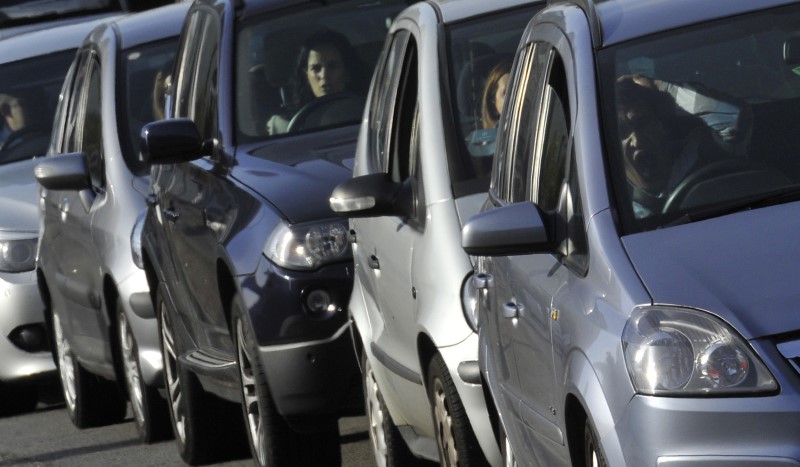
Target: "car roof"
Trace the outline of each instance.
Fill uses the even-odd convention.
[[[640,37],[681,27],[783,5],[794,3],[798,0],[729,0],[721,1],[675,0],[571,0],[567,2],[579,5],[589,14],[590,22],[595,30],[593,35],[596,47],[604,47]],[[564,0],[551,0],[552,4],[564,3]]]
[[[90,20],[78,23],[35,31],[0,40],[0,64],[9,63],[34,57],[71,49],[77,49],[87,35],[96,27],[114,17],[112,16],[104,16]]]
[[[442,23],[451,23],[483,15],[487,13],[510,9],[528,4],[541,3],[545,3],[545,0],[446,0],[427,0],[438,10]]]
[[[123,50],[160,39],[177,36],[180,32],[180,26],[185,18],[191,2],[181,2],[137,13],[129,14],[108,22],[108,26],[113,26],[119,35],[120,46]],[[179,26],[176,30],[176,22]],[[98,30],[104,28],[98,26]],[[92,37],[96,36],[93,32]]]

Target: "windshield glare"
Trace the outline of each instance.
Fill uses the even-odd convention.
[[[240,142],[248,142],[333,127],[358,123],[362,115],[365,97],[375,64],[392,19],[407,3],[403,0],[354,0],[318,8],[306,9],[279,16],[271,14],[245,24],[237,33],[236,98],[236,125]]]
[[[74,49],[55,54],[37,57],[17,62],[0,65],[0,114],[3,118],[0,122],[0,165],[44,155],[48,149],[54,118],[54,113],[64,79],[75,53]]]
[[[512,61],[524,27],[536,11],[532,8],[522,10],[506,11],[500,14],[486,15],[471,21],[457,24],[448,28],[448,51],[451,100],[455,117],[458,150],[448,154],[450,174],[456,197],[488,190],[497,133],[497,124],[504,101]]]
[[[800,114],[800,8],[794,6],[757,13],[694,27],[613,47],[599,53],[605,136],[617,206],[625,234],[662,227],[687,214],[770,192],[800,182],[800,132],[796,129]]]

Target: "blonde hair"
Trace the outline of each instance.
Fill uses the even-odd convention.
[[[500,114],[496,109],[495,97],[499,80],[505,75],[510,73],[511,63],[509,60],[503,60],[496,65],[490,72],[487,78],[481,101],[482,106],[481,111],[482,123],[484,128],[491,128],[495,126],[500,118]]]

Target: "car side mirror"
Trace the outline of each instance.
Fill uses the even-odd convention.
[[[331,208],[338,216],[354,218],[389,216],[399,216],[407,218],[413,215],[413,200],[412,187],[410,183],[399,183],[392,181],[389,175],[384,173],[376,173],[352,178],[341,183],[334,188],[329,201]]]
[[[475,256],[504,256],[551,252],[553,251],[553,245],[543,218],[537,206],[529,202],[521,202],[492,209],[474,215],[466,222],[462,229],[462,246],[467,254]]]
[[[194,122],[187,118],[176,118],[156,121],[144,125],[141,132],[141,149],[143,160],[149,164],[170,164],[186,162],[198,159],[204,156],[208,149],[203,143],[198,130]]]
[[[86,157],[84,153],[67,153],[46,158],[34,167],[34,175],[38,183],[45,189],[60,191],[77,191],[84,207],[88,212],[95,198],[92,186]]]
[[[789,39],[784,42],[783,51],[783,58],[785,63],[790,66],[795,66],[800,64],[800,37],[794,37]]]

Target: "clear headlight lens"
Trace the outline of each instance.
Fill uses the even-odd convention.
[[[35,263],[38,239],[36,238],[25,238],[23,239],[12,239],[0,240],[0,271],[5,272],[20,272],[35,270]]]
[[[328,222],[291,225],[282,222],[273,232],[267,242],[264,253],[269,259],[284,268],[307,270],[314,269],[326,264],[350,258],[350,250],[347,236],[348,228],[346,220]]]
[[[777,389],[777,384],[772,375],[746,342],[724,322],[710,314],[695,310],[675,307],[654,306],[637,308],[627,322],[622,339],[627,368],[637,392],[644,394],[665,396],[718,395],[771,392]]]

